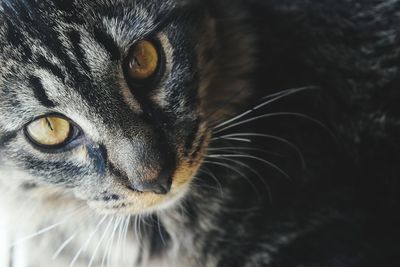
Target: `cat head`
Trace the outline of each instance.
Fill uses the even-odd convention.
[[[228,97],[237,96],[236,101],[242,101],[241,91],[245,82],[232,78],[250,71],[250,64],[238,67],[232,58],[231,72],[222,69],[230,64],[230,54],[223,51],[220,33],[216,21],[200,1],[159,0],[155,1],[122,1],[2,0],[0,12],[0,187],[23,192],[29,191],[52,195],[59,194],[68,195],[102,212],[117,213],[142,213],[165,207],[179,199],[185,194],[206,153],[211,134],[211,122],[225,117],[228,106],[217,112],[216,107]],[[250,57],[247,52],[237,58]]]

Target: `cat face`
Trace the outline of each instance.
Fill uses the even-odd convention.
[[[141,213],[167,206],[185,194],[206,152],[210,137],[209,123],[212,112],[210,104],[218,98],[209,91],[215,74],[216,33],[215,26],[200,3],[167,0],[149,1],[41,1],[3,0],[1,4],[0,50],[0,186],[17,190],[41,191],[49,194],[60,193],[88,203],[92,207],[102,212],[115,213]]]

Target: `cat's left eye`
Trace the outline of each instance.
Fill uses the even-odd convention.
[[[149,40],[142,40],[136,44],[133,48],[130,58],[128,69],[128,73],[131,78],[138,81],[148,79],[152,77],[157,71],[160,61],[160,57],[158,49],[155,43]]]
[[[65,144],[70,140],[73,135],[73,125],[67,120],[63,118],[55,116],[46,116],[38,119],[30,123],[26,128],[26,133],[30,141],[39,146],[48,147],[48,148],[61,146]]]

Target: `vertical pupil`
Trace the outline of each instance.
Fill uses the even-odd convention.
[[[148,56],[146,52],[148,51],[146,49],[144,45],[145,44],[141,44],[138,49],[137,53],[135,57],[136,63],[137,64],[139,68],[146,68],[146,66],[142,63],[146,63],[147,57]]]
[[[134,59],[136,64],[137,65],[139,66],[137,67],[142,67],[142,65],[137,55]]]
[[[47,117],[46,120],[48,126],[51,131],[54,131],[54,129],[49,119]]]

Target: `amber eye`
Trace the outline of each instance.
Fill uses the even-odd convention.
[[[71,135],[71,129],[72,131],[71,123],[64,119],[57,117],[47,116],[49,117],[43,117],[33,122],[26,127],[26,132],[29,138],[34,142],[39,145],[46,146],[58,146],[63,144],[68,141],[68,140]]]
[[[159,55],[156,46],[150,41],[144,40],[137,43],[133,49],[133,50],[129,64],[129,68],[128,73],[130,77],[136,80],[144,80],[149,78],[154,75],[157,69],[159,62]]]

